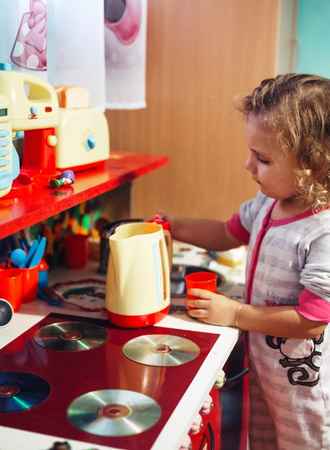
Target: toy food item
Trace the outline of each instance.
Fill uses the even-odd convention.
[[[84,88],[79,86],[57,86],[56,91],[58,96],[59,106],[62,108],[69,108],[67,109],[76,108],[85,108],[89,107],[89,95],[88,90]]]

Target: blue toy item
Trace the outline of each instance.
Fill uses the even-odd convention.
[[[62,186],[69,185],[73,184],[75,180],[75,175],[73,171],[71,170],[66,170],[59,175],[54,178],[51,179],[49,185],[53,188],[57,188]]]
[[[0,98],[0,198],[10,192],[13,180],[19,175],[20,169],[19,157],[16,151],[16,149],[12,141],[12,128],[9,116],[9,104],[7,98],[1,95]],[[11,71],[12,68],[10,64],[5,61],[0,61],[0,71]]]
[[[46,244],[47,242],[46,237],[42,237],[38,243],[38,244],[35,250],[29,263],[28,267],[32,267],[37,266],[39,265],[42,259],[46,248]]]
[[[26,257],[25,264],[24,268],[25,267],[30,267],[31,262],[34,255],[36,251],[39,244],[39,239],[38,241],[37,239],[33,241]]]
[[[27,256],[24,250],[20,248],[17,248],[10,253],[10,260],[12,264],[16,267],[21,268],[25,267],[26,262],[26,258]]]
[[[0,188],[0,192],[3,191],[3,195],[9,192],[11,188],[12,182],[19,175],[20,169],[19,157],[16,150],[15,146],[11,143],[11,133],[7,130],[0,128]]]
[[[47,287],[48,285],[48,270],[39,270],[38,283],[38,288],[42,289]]]
[[[12,69],[12,64],[8,62],[4,61],[0,61],[0,70],[3,71],[11,71]]]
[[[75,180],[75,175],[74,171],[70,170],[66,170],[61,173],[60,177],[71,179],[73,183]]]
[[[86,140],[85,147],[88,152],[96,147],[96,140],[93,134],[90,134],[87,138]]]

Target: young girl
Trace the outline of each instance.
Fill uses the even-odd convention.
[[[248,245],[245,304],[241,304],[222,295],[196,289],[190,291],[199,299],[189,301],[189,314],[199,320],[224,326],[234,326],[249,332],[251,414],[250,443],[251,450],[330,450],[330,339],[327,325],[330,320],[330,190],[330,80],[310,75],[288,74],[264,81],[243,99],[240,107],[246,118],[248,153],[246,167],[255,182],[259,185],[260,191],[255,198],[242,204],[238,213],[226,222],[207,220],[173,219],[171,225],[174,238],[212,250],[224,250],[244,244]]]

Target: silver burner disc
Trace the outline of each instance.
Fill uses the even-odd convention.
[[[17,372],[8,372],[0,371],[0,412],[20,412],[28,410],[32,408],[47,399],[50,392],[50,386],[47,381],[40,377],[31,373]]]
[[[199,347],[191,340],[177,336],[169,335],[145,335],[137,337],[127,342],[123,347],[123,352],[126,357],[136,362],[153,366],[178,366],[193,360],[199,355],[200,351]]]
[[[126,436],[135,435],[143,432],[156,424],[161,415],[161,409],[157,402],[150,397],[134,391],[115,389],[108,389],[89,392],[75,399],[69,406],[67,413],[68,418],[71,423],[78,428],[84,431],[95,435],[104,436]]]
[[[34,336],[34,340],[41,346],[52,350],[63,351],[86,351],[100,346],[107,340],[107,332],[104,327],[81,321],[67,321],[63,322],[54,323],[45,326],[39,329]]]

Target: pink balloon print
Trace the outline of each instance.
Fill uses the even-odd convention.
[[[13,63],[25,69],[42,71],[47,69],[47,58],[46,54],[47,44],[47,7],[43,0],[30,0],[30,10],[22,15],[15,41],[11,53],[11,59]]]

